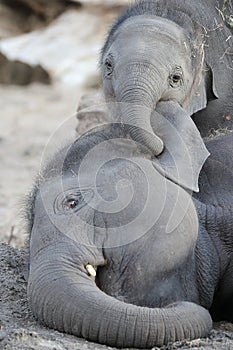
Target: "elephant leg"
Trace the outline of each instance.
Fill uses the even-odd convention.
[[[218,291],[214,299],[213,304],[210,310],[212,316],[214,320],[214,321],[218,321],[225,320],[231,322],[233,322],[233,271],[233,258],[232,256],[228,266],[228,267],[222,278]]]

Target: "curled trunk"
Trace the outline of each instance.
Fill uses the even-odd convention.
[[[192,339],[207,336],[212,326],[212,322],[208,311],[200,306],[189,302],[180,302],[165,308],[152,308],[141,307],[125,303],[107,295],[98,288],[85,269],[85,263],[92,262],[94,253],[89,254],[81,264],[83,252],[77,251],[77,247],[62,243],[46,248],[38,253],[36,257],[31,256],[31,263],[28,290],[29,303],[34,314],[38,320],[49,327],[84,338],[88,340],[112,346],[123,347],[149,348],[155,346],[161,346],[170,342],[186,339]]]
[[[123,117],[123,121],[126,129],[129,133],[132,139],[140,144],[140,145],[145,147],[147,151],[151,152],[155,157],[162,153],[164,147],[163,142],[159,136],[157,136],[151,126],[151,116],[152,110],[146,107],[135,104],[123,104],[121,110]],[[153,115],[155,117],[155,111]]]
[[[130,135],[133,140],[139,143],[143,146],[155,156],[157,156],[162,153],[164,147],[162,139],[156,135],[156,130],[153,130],[151,124],[152,111],[155,118],[155,114],[154,110],[161,97],[163,89],[159,84],[155,85],[154,81],[160,81],[158,76],[154,71],[154,67],[136,63],[129,67],[125,66],[119,74],[115,87],[116,98],[120,106],[120,111],[121,119]]]

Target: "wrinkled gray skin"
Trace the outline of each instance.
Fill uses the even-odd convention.
[[[112,112],[114,120],[117,120],[119,114],[124,116],[123,120],[132,138],[146,146],[155,155],[160,155],[164,147],[164,141],[158,136],[157,131],[153,126],[153,119],[158,117],[157,106],[158,102],[172,100],[177,102],[193,119],[203,136],[208,135],[213,129],[224,128],[233,128],[233,95],[232,91],[233,81],[232,71],[233,67],[231,54],[233,50],[231,29],[227,25],[227,20],[231,13],[228,1],[202,0],[143,0],[130,7],[127,12],[120,17],[110,31],[102,52],[101,63],[104,93],[107,102],[115,102],[119,103],[118,115]],[[225,23],[219,10],[223,10],[225,17]],[[224,13],[223,3],[226,8]]]
[[[161,165],[140,151],[133,141],[128,138],[122,125],[115,125],[84,136],[58,153],[43,171],[30,202],[30,222],[31,226],[30,247],[30,269],[28,285],[29,302],[33,313],[38,320],[49,327],[110,346],[148,348],[184,339],[191,339],[208,336],[212,323],[208,309],[216,319],[227,319],[233,322],[232,307],[233,286],[232,281],[232,231],[233,227],[232,188],[233,134],[209,142],[207,146],[216,156],[208,159],[201,173],[201,191],[193,201],[190,193],[164,175],[163,171],[170,162],[170,155],[176,159],[177,167],[185,183],[185,177],[190,175],[182,161],[183,152],[177,149],[179,142],[175,142],[174,150],[166,150],[161,157]],[[195,156],[190,154],[194,177],[198,178],[200,169],[207,156],[198,133],[193,132],[189,123],[186,131],[181,127],[180,133],[190,134],[190,138],[184,140],[186,147],[192,151],[196,144]],[[95,281],[87,272],[87,263],[98,269]],[[167,124],[160,125],[161,136],[169,139]],[[166,104],[159,107],[163,115],[167,113]],[[176,133],[170,119],[171,137]],[[166,130],[165,136],[161,130]]]

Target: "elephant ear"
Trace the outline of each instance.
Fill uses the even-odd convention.
[[[152,126],[158,136],[163,140],[165,148],[161,155],[153,159],[153,163],[156,168],[169,179],[186,189],[197,192],[199,191],[198,182],[199,174],[209,154],[197,128],[189,115],[177,102],[171,101],[161,102],[157,105],[155,113],[152,117]]]
[[[219,98],[216,86],[215,73],[210,64],[206,62],[205,57],[203,38],[202,29],[198,24],[195,24],[194,32],[196,33],[196,39],[193,38],[192,57],[192,61],[194,81],[191,87],[190,92],[186,99],[183,103],[183,108],[191,115],[201,110],[206,108],[208,101]]]
[[[199,82],[197,82],[197,77],[192,87],[191,95],[190,99],[185,101],[183,105],[183,106],[189,115],[192,115],[201,110],[206,108],[208,102],[219,98],[215,82],[215,74],[211,67],[206,64],[205,63],[205,68],[203,72]],[[197,74],[196,77],[198,76]]]

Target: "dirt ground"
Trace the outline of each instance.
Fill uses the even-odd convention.
[[[0,244],[0,339],[0,349],[3,350],[94,350],[106,350],[112,348],[92,343],[76,337],[64,334],[51,330],[39,325],[34,319],[28,307],[26,292],[27,266],[27,254],[24,250],[20,250],[7,244]],[[221,323],[217,325],[211,334],[209,339],[198,339],[191,342],[184,341],[173,344],[163,348],[163,350],[187,349],[218,350],[229,350],[233,349],[233,325]]]
[[[26,87],[0,87],[1,115],[0,146],[0,241],[4,242],[0,246],[0,350],[16,350],[61,350],[110,349],[109,347],[98,345],[42,327],[34,319],[28,307],[26,292],[27,268],[27,253],[23,248],[27,234],[20,215],[23,204],[23,199],[30,189],[43,157],[58,147],[67,139],[75,138],[75,128],[77,124],[75,113],[80,97],[85,92],[82,90],[68,89],[60,86],[45,86],[37,84]],[[170,345],[165,349],[197,349],[210,350],[214,349],[229,350],[233,349],[233,325],[228,323],[218,323],[208,339],[200,339],[190,342],[184,342]],[[84,119],[80,129],[85,130],[86,124],[91,122]]]
[[[34,178],[39,168],[42,155],[47,143],[51,148],[51,143],[61,144],[68,138],[73,138],[75,134],[76,119],[75,114],[80,97],[82,93],[81,90],[68,88],[61,86],[51,86],[35,84],[27,87],[0,86],[0,103],[1,107],[0,130],[0,241],[19,247],[23,246],[25,237],[24,228],[21,221],[20,213],[24,196],[30,189]],[[55,131],[56,136],[51,137]]]

